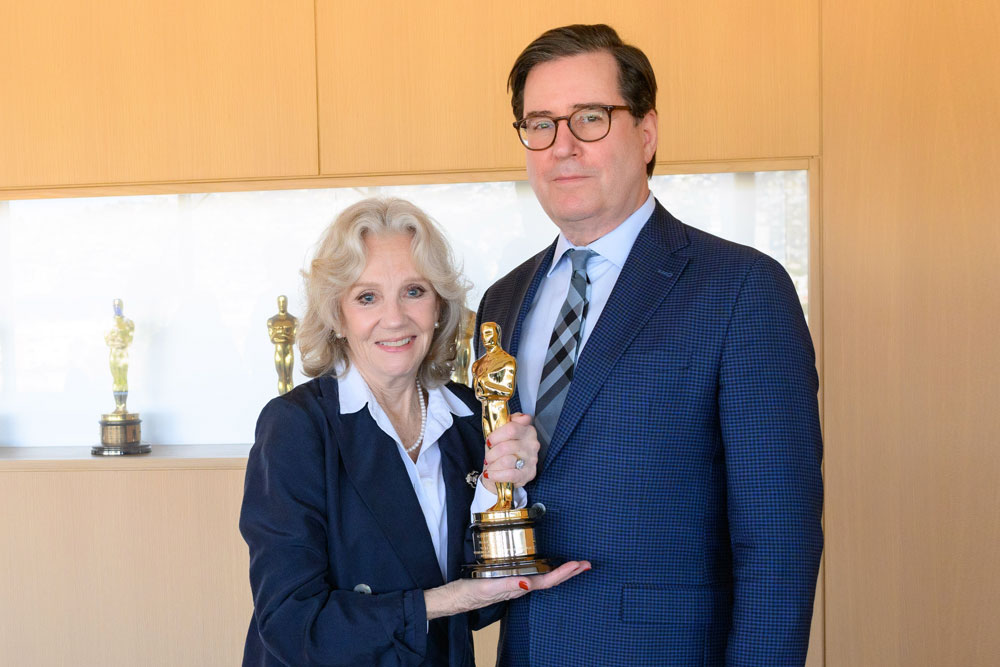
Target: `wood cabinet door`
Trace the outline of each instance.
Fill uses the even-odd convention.
[[[152,457],[106,457],[130,460],[51,461],[12,463],[0,467],[0,532],[6,541],[0,559],[0,596],[3,611],[0,626],[0,653],[4,665],[85,665],[158,667],[239,665],[253,606],[248,575],[249,553],[238,528],[246,460],[160,458],[168,447],[158,446]]]
[[[3,2],[0,32],[0,188],[39,186],[214,180],[313,175],[317,173],[314,6],[310,0],[175,0],[169,3],[111,0],[100,2],[36,2]]]
[[[384,0],[357,3],[317,0],[317,42],[321,174],[338,175],[482,171],[523,169],[523,151],[515,135],[505,79],[520,50],[547,28],[572,23],[607,23],[615,27],[624,40],[638,45],[650,58],[658,79],[660,132],[658,162],[676,162],[810,156],[819,152],[819,13],[817,0],[602,1],[473,3],[450,0],[407,3]]]

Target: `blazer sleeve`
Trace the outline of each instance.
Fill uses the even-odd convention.
[[[240,529],[250,551],[250,578],[257,629],[267,650],[287,665],[418,665],[426,654],[427,624],[423,590],[410,590],[371,595],[332,588],[329,573],[328,548],[327,484],[322,429],[326,422],[310,415],[308,410],[285,397],[272,400],[261,412],[248,462],[240,523]]]
[[[780,264],[763,254],[750,266],[734,304],[721,359],[718,402],[727,473],[727,506],[733,561],[734,592],[732,625],[727,645],[726,665],[784,666],[805,664],[817,574],[823,543],[821,520],[823,490],[821,474],[822,445],[817,404],[818,381],[812,343],[792,282]]]

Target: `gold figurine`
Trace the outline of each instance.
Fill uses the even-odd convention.
[[[475,323],[476,313],[466,308],[463,314],[463,325],[459,329],[456,336],[456,357],[451,378],[453,382],[460,383],[470,387],[472,386],[470,375],[472,360],[472,349],[475,332]]]
[[[516,376],[516,360],[499,346],[499,326],[491,321],[482,324],[482,340],[487,352],[472,365],[475,395],[483,405],[482,421],[484,438],[488,438],[492,431],[509,422],[508,400],[513,396]],[[497,501],[490,511],[506,511],[512,507],[512,484],[508,482],[496,483]]]
[[[268,334],[275,348],[274,355],[275,368],[278,375],[278,392],[280,396],[293,389],[294,343],[297,335],[298,319],[287,312],[287,297],[282,295],[277,298],[279,312],[267,321]]]
[[[534,523],[534,510],[512,508],[513,487],[510,482],[496,483],[497,503],[485,512],[473,513],[473,549],[478,562],[464,566],[465,576],[473,578],[488,578],[536,574],[550,571],[553,567],[548,560],[537,555],[535,550]],[[483,407],[482,420],[484,437],[488,437],[492,432],[510,421],[507,403],[514,393],[517,361],[500,346],[500,328],[495,322],[486,322],[481,325],[482,342],[487,352],[472,365],[473,388]]]
[[[123,316],[123,303],[121,299],[114,299],[113,303],[114,315],[114,322],[112,328],[105,334],[105,341],[109,349],[109,361],[113,384],[113,392],[115,404],[114,414],[127,414],[126,404],[128,392],[127,376],[128,370],[128,347],[132,344],[134,332],[134,323]]]
[[[141,421],[138,414],[128,412],[126,405],[128,393],[127,377],[129,361],[128,349],[133,340],[134,330],[134,323],[123,316],[123,304],[121,299],[113,299],[114,319],[112,327],[105,335],[105,342],[109,349],[109,364],[113,382],[114,411],[103,415],[100,421],[101,431],[101,445],[92,447],[91,453],[95,455],[119,455],[148,453],[151,449],[148,444],[141,444]]]

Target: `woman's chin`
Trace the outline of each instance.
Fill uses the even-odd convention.
[[[364,369],[362,373],[367,378],[378,383],[394,383],[404,379],[415,380],[421,362],[412,355],[393,355],[378,355],[383,358],[373,360],[369,367]]]

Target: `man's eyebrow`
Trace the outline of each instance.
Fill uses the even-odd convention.
[[[595,102],[589,102],[587,103],[578,103],[571,106],[574,111],[586,108],[597,107],[602,107],[606,104]],[[539,110],[537,111],[532,111],[525,114],[524,118],[528,118],[540,116],[546,116],[551,117],[555,115],[554,112],[547,110]]]

